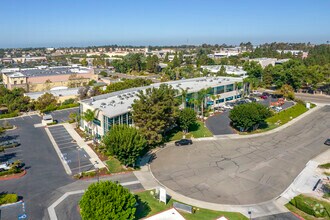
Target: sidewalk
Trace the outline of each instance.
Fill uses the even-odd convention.
[[[100,169],[106,167],[102,161],[101,161],[97,155],[88,145],[80,136],[74,129],[74,124],[64,123],[62,124],[74,140],[76,140],[77,145],[81,148],[83,148],[90,157],[90,161],[91,161],[93,165],[95,160],[96,161],[99,163],[94,166]]]

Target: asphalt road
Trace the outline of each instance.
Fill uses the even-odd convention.
[[[319,109],[315,112],[306,116],[294,124],[278,132],[263,136],[251,138],[237,139],[223,139],[208,141],[195,141],[193,145],[179,147],[169,146],[160,151],[156,154],[156,158],[151,164],[151,170],[156,178],[165,186],[179,193],[192,198],[204,201],[223,204],[254,204],[270,200],[280,195],[291,183],[302,170],[310,159],[330,148],[323,144],[326,138],[329,138],[330,130],[330,106],[326,106]]]
[[[23,178],[10,180],[0,182],[0,192],[16,193],[23,198],[25,202],[26,212],[28,216],[28,219],[43,219],[45,212],[45,210],[49,205],[47,201],[50,196],[50,194],[60,187],[74,181],[72,178],[67,175],[56,153],[52,144],[43,128],[35,128],[33,125],[41,123],[41,118],[37,115],[6,119],[12,124],[17,126],[17,129],[10,132],[13,135],[17,135],[21,143],[21,158],[26,165],[27,173]],[[2,215],[1,220],[13,219],[12,216],[7,216]],[[17,214],[22,214],[20,213],[15,213],[17,219]]]
[[[295,94],[296,98],[302,99],[302,100],[311,102],[315,103],[326,104],[330,104],[330,95],[315,95],[303,93],[297,93]]]

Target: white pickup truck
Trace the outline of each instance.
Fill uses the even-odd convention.
[[[3,171],[9,170],[11,168],[8,163],[3,163],[1,164],[0,165],[0,172]]]

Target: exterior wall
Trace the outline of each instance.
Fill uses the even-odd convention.
[[[52,82],[59,82],[68,81],[72,75],[72,74],[64,74],[62,75],[52,75],[42,76],[32,77],[28,77],[28,82],[33,84],[44,83],[48,80],[49,80]],[[95,79],[95,75],[96,77],[98,76],[93,74],[87,73],[85,74],[77,74],[77,78],[84,78],[91,79]]]
[[[3,78],[3,82],[8,89],[18,88],[22,88],[26,90],[27,90],[27,81],[26,77],[12,77],[12,78],[7,76],[6,74],[2,74]]]
[[[71,87],[71,84],[75,84],[74,88],[75,87],[87,85],[90,80],[89,78],[82,78],[84,79],[66,81],[54,82],[46,83],[47,80],[44,81],[46,82],[40,83],[33,83],[29,82],[28,87],[29,92],[35,92],[49,90],[52,88],[61,86],[70,87]]]

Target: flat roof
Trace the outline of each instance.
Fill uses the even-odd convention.
[[[226,73],[231,74],[237,75],[239,76],[246,75],[247,73],[244,69],[243,71],[243,67],[238,67],[230,65],[203,65],[205,66],[201,66],[201,68],[206,69],[213,73],[215,73],[219,72],[222,66],[224,66]]]
[[[85,104],[89,106],[93,109],[97,108],[103,112],[103,114],[111,118],[125,113],[130,111],[134,100],[138,98],[137,95],[139,91],[144,91],[149,88],[159,88],[161,84],[166,84],[171,85],[174,89],[178,89],[179,91],[188,89],[188,93],[192,93],[197,92],[204,88],[213,87],[224,85],[232,84],[236,82],[242,82],[244,78],[240,77],[199,77],[201,78],[196,78],[165,82],[161,83],[154,83],[149,86],[133,88],[111,93],[101,95],[80,101],[80,102]]]
[[[65,66],[59,66],[61,67],[56,67],[36,68],[32,68],[20,69],[19,71],[15,72],[8,73],[8,76],[11,77],[15,77],[15,74],[18,73],[22,74],[22,76],[29,77],[34,77],[45,76],[56,75],[75,74],[79,74],[88,73],[92,70],[91,68],[83,67],[77,66],[79,67]]]
[[[53,90],[38,92],[25,93],[24,95],[30,97],[30,98],[35,100],[37,99],[44,94],[47,93],[53,94],[56,97],[61,97],[78,95],[78,92],[79,88],[69,88],[65,89],[61,89]]]

